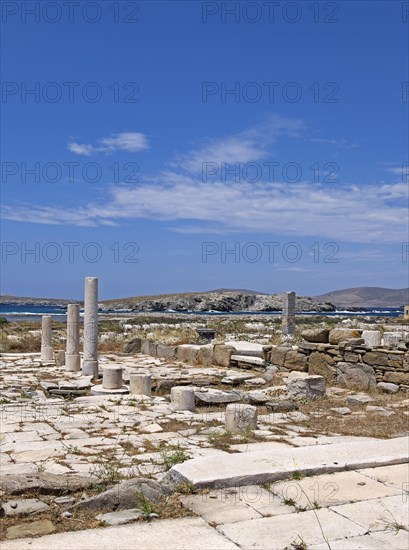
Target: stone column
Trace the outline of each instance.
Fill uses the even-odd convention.
[[[404,308],[404,317],[403,315],[404,320],[409,320],[409,305],[405,305]]]
[[[123,384],[122,373],[123,369],[120,367],[113,366],[103,367],[103,378],[102,385],[104,389],[109,390],[116,390],[121,389]]]
[[[195,407],[195,396],[193,387],[183,386],[175,386],[171,388],[171,405],[174,410],[179,411],[183,410],[194,411]]]
[[[226,406],[225,421],[225,427],[227,431],[238,432],[236,431],[254,430],[257,426],[257,408],[253,406],[245,404],[230,404]]]
[[[41,361],[48,362],[54,362],[54,354],[52,346],[52,319],[51,315],[43,315],[42,318],[42,324],[41,347]]]
[[[84,347],[82,369],[82,374],[96,378],[98,375],[98,278],[94,277],[85,277],[85,283],[84,306]]]
[[[296,297],[295,292],[287,292],[283,294],[282,313],[282,333],[286,335],[295,335],[295,307]]]
[[[79,325],[80,319],[79,314],[80,308],[79,304],[69,304],[67,310],[67,328],[66,347],[65,366],[65,370],[71,372],[77,372],[80,370],[79,337]]]
[[[130,374],[130,385],[129,383],[130,394],[137,395],[142,395],[151,396],[151,375],[135,374]]]
[[[55,357],[55,361],[56,367],[61,367],[65,365],[65,351],[63,350],[57,350],[54,355]]]

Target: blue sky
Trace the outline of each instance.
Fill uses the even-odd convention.
[[[2,2],[2,293],[39,296],[82,297],[83,276],[99,276],[101,298],[225,288],[251,288],[266,292],[294,291],[314,295],[340,288],[367,286],[408,287],[408,86],[408,2],[273,2],[81,2],[79,7],[75,3],[37,2]]]

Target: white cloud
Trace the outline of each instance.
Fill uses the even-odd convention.
[[[327,241],[361,243],[399,243],[407,240],[407,208],[408,186],[402,183],[371,185],[344,184],[330,185],[301,181],[297,183],[262,181],[256,183],[223,181],[216,177],[203,181],[201,177],[202,162],[254,162],[264,157],[268,146],[273,145],[280,136],[296,138],[304,127],[301,121],[275,117],[262,127],[249,130],[238,135],[211,141],[181,156],[165,170],[145,179],[136,186],[114,185],[104,189],[103,199],[74,208],[43,206],[20,205],[4,207],[3,219],[44,224],[101,225],[113,225],[136,219],[146,219],[163,222],[173,231],[185,233],[218,234],[232,234],[241,232],[319,238]],[[130,150],[144,145],[144,138],[135,138],[135,134],[119,134],[100,141],[104,150]],[[75,145],[86,154],[88,145]]]
[[[403,201],[388,206],[386,200],[391,197],[404,197],[400,183],[394,186],[345,186],[337,188],[303,182],[291,185],[284,183],[203,183],[194,178],[184,177],[178,182],[170,178],[168,182],[159,178],[135,187],[114,186],[110,188],[110,197],[103,203],[88,204],[85,208],[68,209],[45,207],[7,207],[3,213],[4,219],[38,223],[86,225],[109,225],[132,219],[147,219],[172,223],[172,229],[186,233],[235,233],[239,232],[266,233],[296,237],[318,237],[327,241],[344,241],[361,243],[402,242],[407,234],[407,208]],[[174,223],[189,222],[180,226]]]
[[[144,134],[136,132],[128,132],[124,133],[120,133],[107,138],[102,138],[97,142],[101,145],[94,146],[90,144],[81,144],[74,142],[68,142],[68,150],[76,154],[89,156],[99,152],[109,153],[117,151],[138,152],[145,150],[149,148],[147,137]]]
[[[403,178],[407,179],[409,176],[409,163],[404,163],[406,164],[403,164],[399,167],[388,168],[385,170],[395,175],[401,176],[403,180]]]
[[[290,119],[276,115],[269,118],[268,122],[234,136],[229,136],[224,138],[208,140],[202,146],[192,150],[186,154],[180,155],[175,162],[169,163],[170,167],[184,170],[190,173],[196,173],[202,171],[204,163],[212,163],[219,166],[223,163],[230,165],[237,163],[245,163],[254,162],[266,157],[271,151],[271,147],[280,136],[297,137],[304,126],[302,121],[297,119]]]

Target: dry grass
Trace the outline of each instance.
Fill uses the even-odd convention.
[[[361,405],[355,405],[346,402],[345,398],[328,397],[322,400],[300,404],[300,411],[310,417],[307,421],[297,421],[295,424],[306,427],[310,430],[302,435],[328,435],[333,434],[381,438],[385,439],[405,435],[409,430],[409,418],[404,413],[408,407],[387,408],[386,405],[395,404],[408,398],[406,394],[401,397],[377,393],[372,393],[374,401]],[[392,416],[384,416],[377,412],[366,412],[367,405],[372,405],[385,407],[387,411],[394,411]],[[366,416],[359,416],[352,414],[344,416],[330,410],[331,407],[349,407],[352,413],[362,413]]]
[[[95,518],[101,512],[97,510],[92,511],[72,509],[72,516],[68,518],[61,517],[65,507],[56,505],[49,499],[42,497],[41,500],[50,504],[50,509],[44,512],[37,514],[28,516],[12,517],[2,518],[0,524],[0,540],[6,540],[6,533],[8,528],[15,525],[25,524],[29,524],[34,521],[49,520],[53,523],[56,533],[98,528],[105,524]],[[180,501],[180,496],[178,493],[163,498],[158,504],[154,504],[143,497],[140,504],[141,511],[150,510],[154,513],[158,514],[160,519],[166,519],[186,517],[195,515],[192,511],[182,505]],[[18,498],[38,498],[38,495],[30,493],[18,496]],[[74,495],[78,501],[82,493]],[[92,491],[87,491],[88,496],[91,496]],[[145,521],[145,519],[141,519],[137,521]]]
[[[190,429],[193,427],[191,424],[183,421],[171,419],[172,420],[160,422],[159,424],[163,429],[166,432],[177,432]]]

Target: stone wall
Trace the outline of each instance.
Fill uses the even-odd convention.
[[[337,344],[304,342],[296,346],[285,345],[279,346],[272,346],[266,357],[267,361],[261,361],[260,367],[265,368],[266,364],[273,364],[283,371],[298,371],[307,372],[312,375],[320,375],[324,377],[328,385],[341,384],[363,390],[369,390],[377,384],[388,384],[385,391],[389,388],[391,392],[399,390],[409,392],[409,351],[383,348],[372,348],[365,345],[361,339],[357,338],[348,341],[342,341]],[[130,353],[141,351],[145,354],[174,361],[183,362],[193,366],[207,366],[216,365],[228,368],[231,364],[231,356],[236,353],[234,348],[229,345],[221,344],[211,344],[201,345],[185,344],[177,346],[172,346],[142,339],[138,345],[127,344]]]
[[[342,383],[348,385],[348,381],[352,386],[354,379],[358,383],[354,385],[369,388],[376,383],[385,383],[398,385],[401,390],[409,392],[409,351],[405,351],[382,348],[370,348],[361,343],[341,342],[337,345],[326,343],[316,343],[304,342],[297,346],[278,346],[272,349],[270,359],[271,363],[285,369],[303,371],[324,376],[328,384]]]

